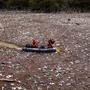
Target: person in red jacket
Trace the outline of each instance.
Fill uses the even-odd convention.
[[[47,47],[49,48],[53,48],[53,44],[56,42],[52,39],[49,39],[48,42]],[[34,39],[32,39],[32,47],[34,48],[38,47],[38,41]]]
[[[38,41],[37,41],[34,39],[32,39],[32,47],[35,48],[38,46]]]
[[[53,48],[53,44],[56,42],[52,39],[51,39],[49,40],[48,41],[48,45],[47,43],[48,48]]]

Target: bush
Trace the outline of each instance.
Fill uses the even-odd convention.
[[[32,10],[36,10],[48,12],[54,11],[58,11],[62,9],[61,8],[63,4],[63,0],[30,0],[30,6]]]
[[[85,10],[90,10],[90,0],[0,0],[0,8],[3,9],[1,8],[10,9],[30,9],[32,11],[47,12],[55,12],[63,10],[66,10],[64,9],[68,10],[68,7],[70,9]]]
[[[3,0],[2,5],[6,8],[8,9],[8,7],[9,9],[12,3],[12,0]]]
[[[90,0],[69,0],[70,9],[71,8],[75,8],[82,11],[89,10],[90,10]]]
[[[29,6],[29,0],[13,0],[13,2],[11,6],[13,7],[11,8],[20,9],[27,9]]]

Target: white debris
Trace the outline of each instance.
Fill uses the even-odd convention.
[[[61,82],[62,83],[64,83],[63,79]]]
[[[72,84],[70,83],[65,84],[68,86],[69,86]]]
[[[4,31],[4,28],[2,24],[0,22],[0,31]]]
[[[36,88],[39,90],[42,90],[42,88],[40,87]]]
[[[11,82],[11,86],[14,86],[16,84],[12,83]]]
[[[18,80],[19,83],[22,83],[20,82],[22,81]]]
[[[37,84],[38,83],[35,79],[34,83]]]
[[[16,88],[19,90],[21,90],[24,89],[20,86]]]
[[[52,82],[48,83],[51,85],[55,85],[56,84]]]
[[[14,76],[12,75],[7,75],[6,78],[12,78]]]
[[[70,71],[70,68],[67,67],[66,70]]]
[[[56,71],[57,73],[61,73],[61,69],[63,69],[59,66],[57,66]]]
[[[2,73],[0,73],[0,76],[2,76]]]
[[[75,63],[71,62],[69,63],[73,65]]]
[[[47,90],[51,87],[49,86],[47,86]]]
[[[12,90],[16,90],[18,88],[16,87],[12,87]]]
[[[38,70],[41,70],[41,68],[38,68]]]
[[[85,68],[86,72],[88,69],[86,66]]]
[[[65,82],[63,80],[59,82],[59,85],[62,86]]]
[[[12,64],[11,60],[10,62],[9,60],[8,64]]]
[[[60,73],[59,73],[54,76],[58,77],[60,76]]]
[[[5,87],[3,85],[1,90],[4,90]]]
[[[64,84],[60,83],[58,84],[61,86]]]
[[[24,32],[23,35],[31,34],[30,33],[30,32]]]
[[[60,46],[59,42],[58,44],[57,42],[56,46]]]
[[[52,72],[53,72],[53,69],[49,70]]]
[[[12,87],[12,90],[25,90],[27,89],[20,86],[14,86],[16,87]]]
[[[69,80],[71,77],[68,77]]]
[[[43,69],[47,69],[47,66],[44,66]]]
[[[80,61],[78,60],[76,60],[75,63],[80,63]]]

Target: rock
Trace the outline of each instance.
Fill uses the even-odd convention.
[[[76,25],[80,25],[80,23],[75,23]]]

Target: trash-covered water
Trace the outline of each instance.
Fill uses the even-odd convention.
[[[6,42],[14,43],[19,46],[22,46],[28,43],[31,43],[32,38],[39,40],[41,45],[42,44],[46,45],[48,40],[48,39],[52,38],[56,41],[54,46],[60,48],[60,54],[56,53],[48,54],[44,54],[28,53],[9,48],[4,48],[0,47],[0,89],[3,90],[89,90],[90,88],[90,67],[89,63],[90,59],[90,25],[89,27],[90,21],[90,15],[89,13],[85,13],[81,14],[82,13],[76,14],[78,13],[68,14],[63,13],[61,14],[52,14],[34,13],[16,12],[12,11],[10,12],[1,12],[0,17],[0,41],[5,41],[5,42],[1,42],[1,46],[2,44],[5,46],[9,46],[9,44],[5,43]],[[11,46],[9,47],[13,47],[17,48],[17,46],[12,46],[14,45],[10,44]]]

